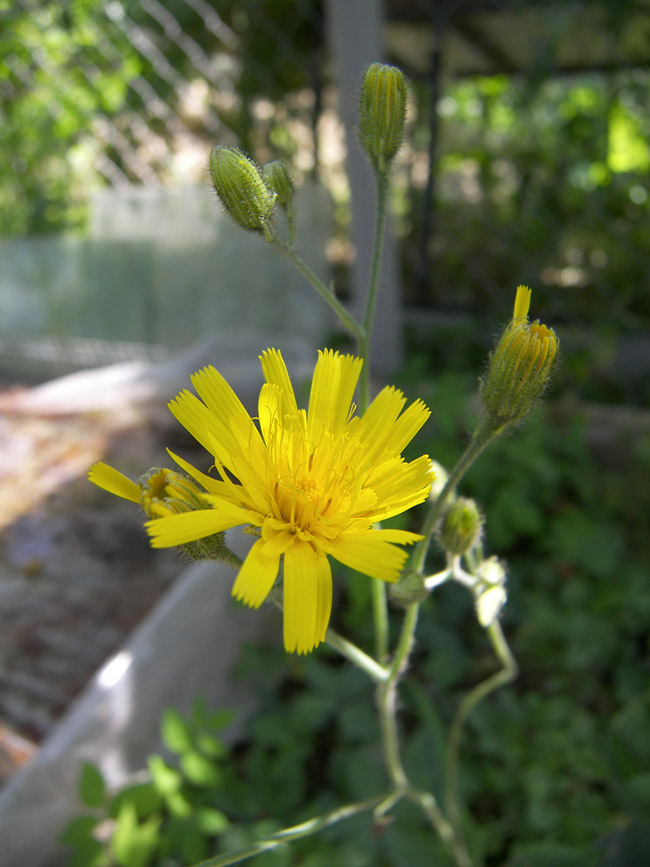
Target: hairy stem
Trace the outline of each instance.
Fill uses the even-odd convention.
[[[339,300],[331,289],[327,287],[301,257],[295,249],[278,238],[274,237],[270,240],[271,245],[289,259],[336,314],[341,322],[360,343],[365,337],[364,330]]]

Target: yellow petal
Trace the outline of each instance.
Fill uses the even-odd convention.
[[[318,601],[317,606],[316,631],[317,643],[323,641],[329,624],[332,606],[332,579],[331,568],[327,556],[320,556],[317,561]]]
[[[186,429],[208,452],[216,457],[223,463],[229,464],[230,454],[225,444],[219,441],[216,421],[213,415],[197,397],[187,390],[183,390],[175,399],[169,402],[168,407],[173,415]]]
[[[379,465],[368,477],[366,483],[377,494],[378,506],[371,512],[371,520],[376,521],[384,520],[425,501],[429,494],[433,477],[431,470],[431,460],[425,455],[408,463],[399,458],[393,458]]]
[[[246,522],[244,510],[237,510],[242,520],[237,520],[230,511],[223,511],[215,509],[207,509],[177,514],[167,517],[146,521],[145,527],[152,539],[151,546],[155,548],[163,548],[172,547],[203,538]]]
[[[273,349],[267,349],[260,357],[262,369],[267,383],[279,387],[281,399],[281,412],[283,416],[296,414],[298,410],[294,392],[288,372],[280,351]]]
[[[280,554],[268,554],[268,545],[260,538],[251,548],[239,572],[232,590],[232,595],[245,604],[254,608],[258,608],[266,598],[274,583],[278,572]]]
[[[349,355],[343,356],[331,349],[320,352],[313,376],[308,409],[308,437],[317,443],[324,430],[336,435],[343,429],[348,419],[352,399],[361,370],[363,360]]]
[[[102,462],[97,462],[90,468],[88,476],[89,481],[113,494],[139,504],[141,501],[141,490],[139,485],[128,478],[117,470]]]
[[[323,626],[328,600],[327,575],[320,561],[324,558],[318,556],[308,544],[297,542],[286,551],[284,558],[284,619],[283,623],[284,645],[287,652],[308,653],[322,640]],[[326,618],[329,620],[329,610]]]
[[[513,313],[513,320],[522,319],[526,317],[529,311],[531,296],[531,289],[524,285],[517,286],[516,296]]]
[[[418,537],[414,533],[398,537],[393,534],[407,532],[392,530],[372,530],[362,533],[344,533],[332,540],[327,540],[323,547],[327,552],[345,565],[364,574],[389,582],[396,581],[408,554],[391,541],[408,542],[416,541]]]
[[[199,396],[203,401],[214,418],[213,433],[218,443],[224,445],[232,456],[240,457],[255,448],[258,453],[261,444],[259,433],[248,413],[235,393],[222,375],[213,367],[207,367],[190,377]],[[235,473],[237,469],[230,467]]]
[[[354,434],[370,446],[365,459],[370,463],[381,457],[386,448],[386,444],[395,423],[406,401],[401,391],[392,387],[385,387],[374,399],[361,419],[358,432]]]
[[[272,433],[277,426],[282,424],[282,394],[280,388],[276,385],[272,383],[266,383],[261,387],[258,403],[258,416],[262,435],[267,447],[271,440]]]
[[[205,490],[214,495],[221,496],[226,496],[229,489],[228,485],[222,481],[217,480],[210,476],[200,471],[179,456],[174,453],[168,447],[167,451],[171,458],[191,477],[205,488]]]
[[[408,407],[399,417],[392,426],[385,440],[385,447],[391,451],[400,454],[429,418],[432,412],[422,401],[418,399]]]

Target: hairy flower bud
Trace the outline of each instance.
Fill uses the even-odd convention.
[[[275,194],[277,203],[284,208],[290,207],[294,194],[294,183],[285,165],[280,161],[274,161],[264,165],[262,171],[262,177],[268,189]]]
[[[467,498],[458,498],[448,509],[444,516],[440,529],[440,542],[444,550],[453,555],[460,555],[466,553],[479,541],[483,523],[482,517],[474,500]]]
[[[205,492],[191,479],[170,469],[162,468],[153,468],[139,478],[141,507],[149,518],[162,518],[170,515],[211,508],[204,497]],[[223,559],[225,547],[223,533],[217,533],[196,541],[185,543],[179,546],[191,559]]]
[[[559,348],[559,341],[554,331],[538,321],[529,324],[527,317],[530,302],[531,290],[525,286],[518,286],[512,319],[501,336],[489,360],[487,375],[480,381],[480,395],[488,418],[498,427],[522,419],[530,410],[548,385],[551,370]]]
[[[374,63],[366,69],[362,82],[360,98],[360,118],[359,133],[361,142],[374,168],[381,173],[385,172],[402,144],[406,112],[407,88],[404,76],[400,69],[379,63]]]
[[[224,146],[215,146],[210,153],[210,172],[213,185],[227,212],[244,229],[263,232],[270,222],[274,208],[275,196],[267,187],[256,165],[238,149]]]
[[[149,518],[164,517],[171,515],[194,510],[207,508],[207,504],[202,498],[204,491],[200,488],[190,479],[172,470],[164,468],[153,468],[139,478],[141,507]]]

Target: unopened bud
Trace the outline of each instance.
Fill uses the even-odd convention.
[[[374,168],[381,173],[385,172],[402,144],[403,138],[406,112],[407,88],[404,76],[400,69],[375,62],[366,69],[362,82],[360,100],[360,124],[359,131],[361,142]]]
[[[472,549],[480,538],[483,522],[482,517],[474,500],[467,498],[459,498],[447,509],[440,528],[440,542],[443,549],[452,555],[461,555]]]
[[[503,333],[490,357],[487,375],[480,383],[480,395],[488,418],[498,427],[521,419],[528,413],[548,385],[551,370],[559,348],[559,341],[554,331],[538,321],[529,324],[527,317],[530,301],[531,290],[524,286],[518,286],[512,319]]]
[[[224,146],[215,146],[210,153],[210,172],[213,185],[227,212],[244,229],[263,232],[271,221],[275,200],[275,196],[267,187],[256,165],[238,149]]]
[[[289,208],[293,200],[294,190],[294,186],[293,181],[285,165],[280,161],[274,161],[264,165],[262,172],[263,179],[268,189],[275,194],[277,203],[284,208]]]

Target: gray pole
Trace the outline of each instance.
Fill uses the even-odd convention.
[[[375,204],[375,182],[372,170],[359,142],[356,130],[357,122],[359,88],[363,72],[370,63],[381,61],[383,56],[383,5],[381,0],[329,0],[325,3],[330,49],[334,60],[339,86],[340,114],[345,127],[347,152],[347,167],[352,199],[352,238],[356,251],[352,269],[352,309],[358,319],[362,319],[370,272],[374,226]],[[372,370],[380,377],[392,372],[403,363],[402,319],[396,250],[389,222],[380,277],[379,293],[373,332]]]

